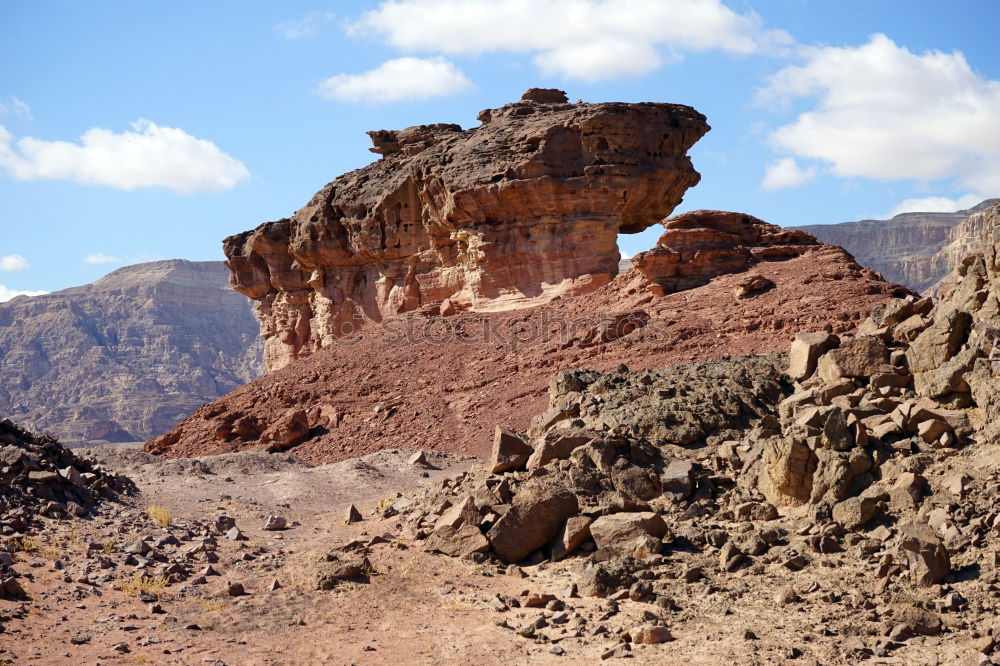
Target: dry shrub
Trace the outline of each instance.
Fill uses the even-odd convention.
[[[167,507],[156,505],[152,505],[147,508],[147,516],[154,522],[163,527],[169,526],[172,519],[172,513]]]

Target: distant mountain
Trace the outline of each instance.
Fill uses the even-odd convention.
[[[168,430],[201,405],[264,374],[259,327],[247,298],[228,287],[228,271],[223,262],[168,260],[123,267],[92,283],[36,297],[18,297],[0,305],[0,416],[32,430],[46,432],[65,440],[142,441]]]
[[[965,251],[976,235],[976,220],[963,225],[971,217],[986,210],[999,199],[989,199],[969,209],[953,212],[921,212],[904,213],[887,220],[866,220],[826,225],[810,225],[795,228],[811,233],[823,242],[844,247],[863,265],[881,273],[886,280],[904,285],[921,292],[931,287],[951,270],[954,253]]]

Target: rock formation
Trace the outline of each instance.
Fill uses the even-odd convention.
[[[591,292],[608,283],[618,271],[617,234],[639,232],[668,215],[699,177],[685,153],[709,128],[703,116],[688,106],[653,103],[569,104],[561,91],[530,89],[520,101],[480,113],[481,126],[463,131],[456,125],[439,124],[370,132],[379,161],[330,182],[291,218],[270,222],[223,241],[234,288],[258,302],[267,368],[274,370],[354,333],[363,324],[414,311],[448,315],[461,311],[495,311],[540,304],[557,296]]]
[[[819,249],[815,237],[802,231],[786,230],[743,213],[699,210],[682,214],[663,221],[665,231],[653,249],[637,254],[631,262],[650,282],[650,290],[659,295],[700,286],[721,275],[744,272],[761,261],[781,261]],[[767,287],[767,283],[759,282],[756,291]]]
[[[820,241],[845,248],[863,265],[881,273],[885,279],[905,285],[922,293],[952,270],[956,258],[961,258],[969,247],[969,240],[976,235],[975,228],[982,222],[966,221],[987,209],[998,200],[989,199],[969,209],[950,213],[904,213],[887,220],[867,220],[827,225],[815,225],[796,227],[817,237]]]
[[[678,363],[709,360],[732,354],[764,353],[787,347],[792,335],[827,328],[840,335],[853,331],[875,305],[910,291],[883,281],[856,264],[843,249],[819,244],[789,247],[805,253],[782,260],[754,260],[749,271],[717,275],[705,285],[656,297],[649,291],[650,281],[634,268],[584,298],[561,298],[534,308],[504,312],[467,313],[446,317],[417,314],[389,319],[254,382],[202,408],[172,431],[147,443],[146,450],[176,457],[257,448],[284,448],[317,464],[359,456],[383,448],[419,448],[486,455],[495,423],[524,431],[532,415],[544,407],[546,388],[553,372],[583,366],[609,372],[624,362],[635,370],[661,368]],[[740,245],[754,256],[770,246]]]
[[[0,413],[33,430],[47,432],[69,442],[73,440],[142,441],[169,429],[201,405],[263,374],[256,322],[245,298],[228,288],[226,267],[220,262],[195,262],[172,260],[134,265],[116,270],[92,284],[35,297],[19,297],[0,305]]]

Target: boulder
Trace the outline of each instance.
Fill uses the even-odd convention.
[[[560,479],[546,476],[531,480],[523,485],[515,497],[509,510],[489,530],[487,537],[494,551],[504,561],[510,563],[518,562],[548,543],[562,527],[567,519],[578,512],[579,506],[576,496],[563,485]]]
[[[458,528],[448,525],[435,529],[423,542],[423,547],[426,551],[441,553],[453,557],[461,557],[476,553],[486,552],[491,544],[475,524],[465,524]]]
[[[789,361],[788,374],[794,381],[802,381],[810,377],[815,371],[819,357],[839,344],[839,337],[827,332],[816,332],[812,333],[801,333],[795,336],[789,350]]]
[[[554,460],[568,459],[574,449],[584,445],[596,438],[600,434],[593,431],[581,428],[556,428],[546,433],[541,441],[537,443],[527,462],[527,469],[536,469],[545,465]]]
[[[618,557],[595,564],[585,569],[579,577],[577,583],[578,591],[580,595],[603,598],[609,596],[620,590],[627,589],[636,582],[637,578],[636,574],[649,567],[646,563],[633,557]]]
[[[654,512],[628,512],[602,516],[593,521],[590,526],[590,532],[598,548],[611,552],[630,547],[630,542],[639,537],[646,536],[662,539],[666,536],[668,529],[666,524],[661,516]]]
[[[476,506],[473,495],[468,495],[462,500],[456,503],[447,509],[435,523],[435,531],[447,526],[457,529],[463,525],[478,525],[480,518],[480,513]]]
[[[680,502],[690,495],[694,486],[693,478],[694,464],[688,460],[672,459],[666,466],[664,470],[660,475],[662,493],[676,502]]]
[[[551,546],[551,561],[560,561],[572,553],[582,543],[592,535],[590,531],[591,519],[584,516],[574,516],[567,519],[566,523],[553,540]]]
[[[918,509],[927,491],[927,481],[921,474],[909,472],[901,473],[889,491],[890,501],[893,508],[899,511],[914,511]]]
[[[289,410],[267,428],[260,436],[260,442],[271,452],[284,450],[295,446],[303,441],[308,437],[309,431],[308,419],[305,410],[297,408]]]
[[[860,496],[846,499],[834,505],[832,511],[832,519],[846,529],[853,530],[866,524],[876,516],[879,502],[879,498],[871,496]]]
[[[905,525],[900,529],[901,547],[907,558],[911,582],[918,587],[927,587],[939,583],[949,571],[951,567],[949,554],[931,526],[925,523],[910,523]]]
[[[889,368],[889,351],[882,339],[875,336],[863,336],[843,341],[838,348],[829,351],[820,358],[817,365],[817,372],[824,380],[831,382],[845,377],[854,378],[868,378]]]
[[[497,425],[496,427],[490,461],[490,469],[493,474],[500,474],[510,471],[519,470],[524,468],[533,450],[518,433],[501,427]]]

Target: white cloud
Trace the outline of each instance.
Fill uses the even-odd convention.
[[[10,96],[6,103],[0,102],[0,114],[6,114],[8,113],[24,117],[29,120],[33,119],[30,108],[24,101],[15,96]]]
[[[588,81],[640,74],[661,66],[660,49],[666,49],[673,60],[684,50],[718,50],[741,55],[782,50],[793,41],[785,31],[766,30],[754,13],[737,14],[718,0],[386,0],[348,27],[349,34],[374,36],[403,51],[469,55],[491,52],[535,53],[535,63],[545,72]]]
[[[110,263],[122,263],[123,261],[121,258],[103,253],[98,252],[96,253],[91,253],[84,257],[83,262],[87,264],[96,265]]]
[[[17,296],[23,295],[26,296],[34,296],[43,295],[49,293],[48,291],[43,291],[17,290],[11,289],[0,283],[0,302],[5,302]]]
[[[30,265],[24,256],[17,254],[7,254],[9,255],[0,256],[0,271],[15,271],[27,269]]]
[[[907,212],[953,212],[970,208],[989,197],[972,193],[954,199],[946,197],[931,197],[906,199],[894,207],[886,216],[890,217]]]
[[[359,74],[338,74],[319,83],[319,93],[326,98],[350,102],[366,102],[374,104],[416,99],[423,99],[452,94],[469,88],[473,85],[455,65],[443,57],[424,58],[405,57],[387,61],[375,69]]]
[[[775,190],[787,187],[796,187],[814,178],[816,174],[816,167],[802,169],[794,158],[786,157],[767,165],[761,186],[762,190]]]
[[[303,39],[311,37],[318,33],[323,24],[331,19],[335,16],[335,12],[319,11],[310,11],[300,17],[282,22],[275,26],[275,30],[288,39]]]
[[[782,68],[757,95],[758,102],[782,104],[803,97],[817,97],[814,107],[770,134],[774,146],[794,155],[828,163],[836,176],[880,179],[931,181],[955,178],[964,188],[981,192],[1000,192],[1000,126],[996,114],[1000,104],[1000,81],[986,79],[972,70],[961,52],[945,53],[937,51],[915,54],[878,33],[859,47],[830,47],[806,49],[806,64]]]
[[[49,179],[74,181],[82,184],[108,186],[126,190],[147,187],[160,187],[182,193],[227,190],[249,177],[249,172],[241,162],[226,154],[210,141],[199,139],[177,128],[161,127],[148,120],[140,120],[132,125],[133,130],[117,133],[105,129],[93,128],[84,133],[79,144],[23,137],[14,144],[13,135],[0,124],[0,166],[17,180]]]

